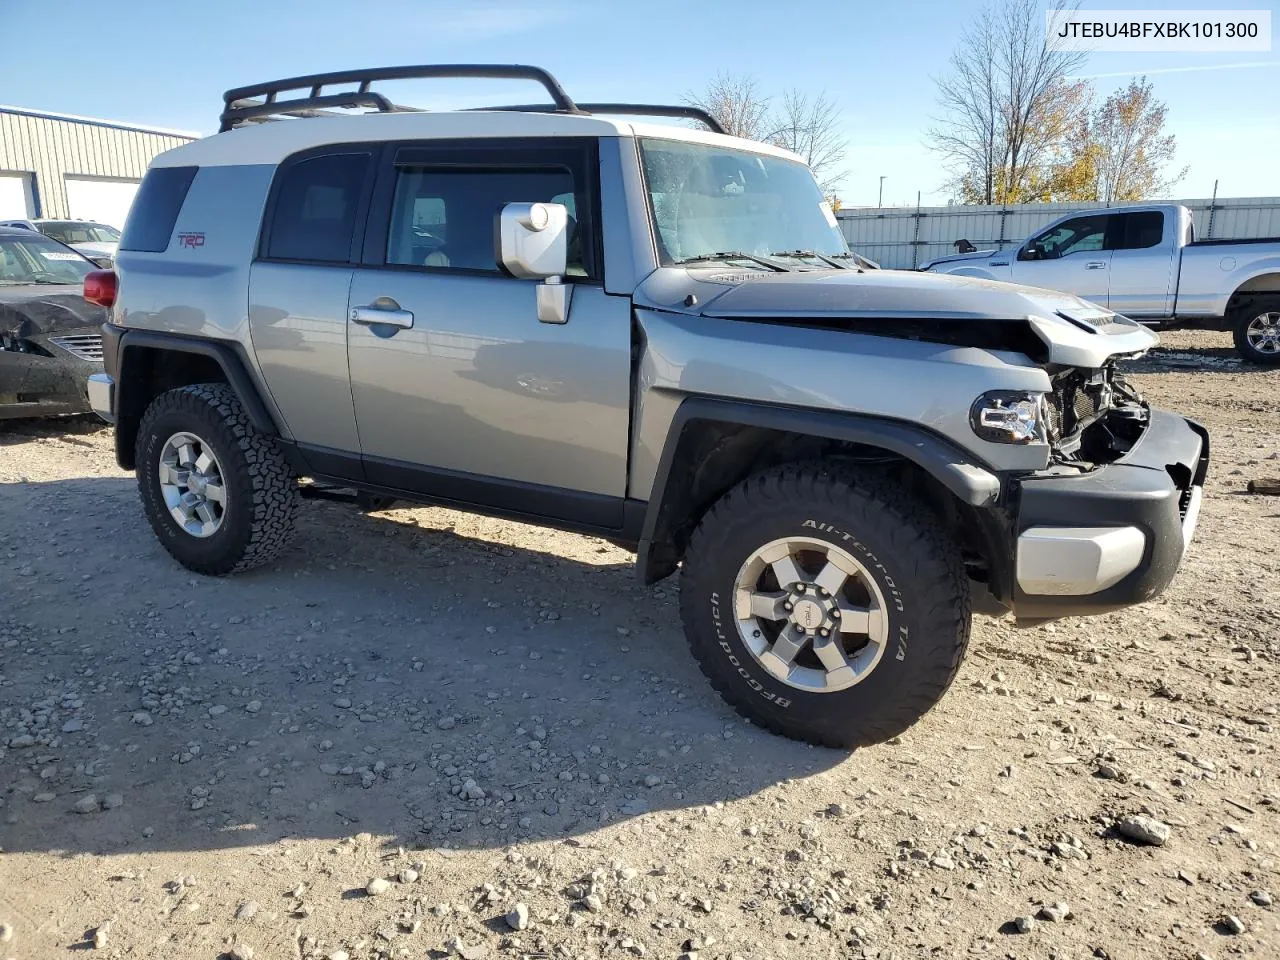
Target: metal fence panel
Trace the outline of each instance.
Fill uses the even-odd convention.
[[[836,213],[842,232],[853,249],[888,268],[911,269],[938,257],[954,253],[958,239],[967,239],[979,249],[1003,249],[1016,244],[1051,221],[1068,213],[1106,207],[1100,202],[1044,203],[1002,206],[959,206],[908,208],[848,208]],[[1167,201],[1184,205],[1192,209],[1199,239],[1250,238],[1280,235],[1280,197],[1252,198],[1194,199]]]

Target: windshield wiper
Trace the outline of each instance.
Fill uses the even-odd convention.
[[[744,259],[754,262],[778,272],[789,272],[789,268],[783,265],[759,255],[736,251],[724,251],[685,258],[675,262],[678,265],[721,260]]]
[[[812,259],[820,261],[832,267],[839,269],[849,269],[843,265],[837,263],[834,257],[830,257],[812,250],[796,249],[798,250],[774,252],[769,255],[772,257],[784,257],[796,259]]]

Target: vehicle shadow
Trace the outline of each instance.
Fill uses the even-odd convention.
[[[222,579],[200,577],[182,568],[163,551],[141,515],[132,478],[105,477],[0,485],[0,555],[9,558],[0,618],[0,844],[6,852],[100,853],[221,849],[293,838],[343,838],[362,831],[407,848],[498,848],[517,841],[579,837],[607,823],[756,794],[786,779],[812,776],[843,762],[847,753],[811,748],[763,732],[739,719],[701,679],[681,634],[673,584],[638,585],[627,553],[593,537],[550,538],[545,530],[440,510],[405,510],[367,517],[342,504],[304,503],[297,541],[277,563],[258,572]]]

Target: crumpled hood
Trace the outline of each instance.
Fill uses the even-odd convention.
[[[102,323],[107,319],[105,309],[84,300],[79,285],[63,285],[32,284],[16,286],[0,286],[0,334],[9,334],[21,338],[74,330]]]
[[[1049,348],[1049,362],[1098,368],[1110,356],[1144,352],[1158,343],[1158,337],[1144,327],[1099,306],[1068,294],[1010,283],[949,275],[890,270],[763,273],[722,266],[706,269],[661,268],[646,279],[635,293],[637,305],[727,319],[807,320],[843,317],[856,318],[1013,323],[1028,323]]]

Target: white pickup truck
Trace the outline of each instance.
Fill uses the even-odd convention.
[[[1280,238],[1196,241],[1192,214],[1185,206],[1168,204],[1092,210],[1063,216],[1012,249],[983,251],[941,257],[923,265],[922,270],[1028,284],[1072,293],[1140,322],[1159,326],[1190,325],[1232,330],[1237,350],[1246,360],[1269,365],[1280,364]]]

